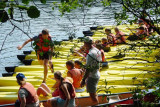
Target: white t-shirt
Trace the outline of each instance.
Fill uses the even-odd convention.
[[[100,63],[98,63],[102,61],[101,54],[101,53],[97,48],[93,47],[89,50],[89,53],[87,54],[86,61],[86,66],[91,67],[92,71],[90,71],[89,76],[89,77],[96,78],[100,78],[99,67],[100,67]]]

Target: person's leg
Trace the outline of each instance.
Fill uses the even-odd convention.
[[[48,59],[44,59],[44,65],[43,63],[44,67],[44,76],[43,83],[47,82],[46,81],[47,76],[48,72],[48,65],[47,67],[48,63]]]
[[[39,55],[37,55],[37,58],[41,66],[42,64],[43,66],[43,58]]]
[[[42,93],[43,96],[47,96],[49,94],[44,88],[40,87],[37,89],[37,94],[39,97]]]
[[[44,83],[43,83],[39,86],[45,89],[48,93],[51,93],[51,91],[48,86]]]
[[[55,98],[47,100],[47,103],[48,107],[57,107],[57,99],[53,99]]]
[[[91,104],[95,105],[99,104],[99,102],[98,97],[96,93],[89,93],[90,95],[90,97],[93,103]]]
[[[49,68],[50,68],[52,73],[54,73],[54,68],[51,58],[49,61]]]

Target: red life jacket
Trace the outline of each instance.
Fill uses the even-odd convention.
[[[22,88],[27,90],[28,92],[28,96],[26,98],[26,104],[30,104],[35,103],[38,101],[38,98],[36,90],[35,90],[33,85],[27,82],[26,83],[26,84],[20,87],[19,90],[22,89]],[[18,93],[18,98],[20,102],[21,100],[19,96],[19,94]],[[17,92],[19,93],[19,91]]]
[[[49,43],[44,41],[47,40],[50,42],[51,42],[51,37],[49,35],[47,39],[43,39],[42,34],[39,34],[38,36],[39,40],[36,44],[36,45],[40,47],[39,48],[38,52],[48,52],[50,49],[51,48]]]
[[[65,101],[66,99],[66,98],[65,94],[61,88],[61,86],[63,83],[67,83],[71,86],[69,90],[68,90],[71,98],[75,98],[76,94],[75,90],[72,84],[68,79],[64,79],[62,83],[59,87],[59,94],[60,98],[64,99]]]
[[[71,75],[71,77],[73,80],[73,84],[74,88],[79,88],[80,86],[80,85],[82,78],[82,71],[79,70],[81,69],[72,68],[74,69],[72,69],[68,71]]]

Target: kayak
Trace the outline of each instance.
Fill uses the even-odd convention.
[[[121,45],[113,46],[112,46],[110,52],[105,52],[106,60],[107,58],[109,68],[107,67],[101,67],[100,70],[101,77],[99,82],[98,85],[98,89],[102,89],[105,87],[112,93],[120,93],[119,97],[125,97],[121,99],[132,97],[131,93],[127,94],[123,94],[120,92],[127,92],[137,88],[136,85],[141,83],[151,77],[159,77],[160,75],[155,74],[155,72],[157,72],[160,65],[159,63],[155,63],[155,56],[160,51],[159,49],[155,50],[152,54],[147,55],[146,57],[145,53],[144,55],[146,47],[136,47],[135,50],[131,50],[125,53],[122,52],[122,56],[117,53],[126,48],[130,48],[130,45],[126,44]],[[22,61],[25,65],[23,66],[17,66],[5,67],[6,71],[9,73],[13,73],[11,77],[1,77],[0,80],[0,104],[5,104],[14,103],[17,98],[17,91],[19,87],[17,83],[16,82],[16,74],[21,72],[22,73],[28,78],[25,80],[33,84],[36,89],[39,87],[42,82],[43,78],[43,67],[39,62],[37,59],[35,51],[23,51],[24,55],[17,55],[17,58]],[[60,51],[60,57],[55,58],[54,56],[52,59],[54,66],[54,70],[57,71],[57,70],[63,73],[63,76],[66,76],[67,70],[65,66],[66,61],[71,60],[77,60],[82,58],[78,56],[73,56],[71,52],[72,49],[77,49],[84,44],[78,39],[77,39],[72,42],[68,41],[60,41],[61,45],[59,45],[55,46],[55,50],[56,52]],[[88,94],[86,91],[81,93],[76,93],[76,97],[77,96],[76,100],[78,99],[77,105],[85,106],[89,106],[91,105],[91,101],[89,97],[88,98]],[[104,27],[103,29],[94,31],[93,39],[96,40],[101,40],[102,37],[107,37],[104,33],[104,29],[109,27]],[[55,82],[55,80],[51,78],[53,78],[53,72],[52,74],[49,68],[47,82],[46,82],[50,89]],[[108,99],[102,101],[103,97],[99,97],[100,99],[100,104],[109,103]],[[125,30],[126,28],[124,24],[122,27],[121,25],[121,30],[125,32],[126,33],[130,33],[129,30]],[[51,97],[40,97],[40,100],[45,100]],[[104,94],[105,92],[104,90],[99,92],[99,94]],[[143,89],[146,87],[142,86],[139,88]],[[134,26],[130,26],[133,27],[134,29]],[[54,89],[51,90],[54,91]],[[127,104],[127,102],[124,103]],[[133,105],[133,100],[132,103]]]
[[[132,94],[130,92],[126,92],[124,93],[115,93],[114,95],[110,94],[100,94],[98,95],[99,103],[100,104],[102,104],[115,101],[117,102],[117,104],[122,101],[119,100],[127,99],[125,98],[132,97]],[[8,93],[4,94],[0,94],[0,105],[5,104],[11,104],[13,105],[15,101],[16,99],[17,101],[17,95],[15,94],[11,95],[10,93],[6,94]],[[84,107],[92,105],[92,102],[89,96],[88,97],[88,93],[84,93],[84,95],[80,97],[76,97],[76,105],[82,107]],[[47,99],[52,98],[50,97],[41,97],[40,95],[39,100],[44,102],[45,103]],[[128,100],[127,104],[133,104],[133,100]],[[115,95],[117,99],[114,99],[114,97]],[[108,100],[109,98],[109,102]]]

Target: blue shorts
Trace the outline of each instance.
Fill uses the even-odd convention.
[[[61,97],[54,97],[50,99],[56,99],[57,101],[57,107],[64,107],[65,103],[65,100],[60,98]],[[70,99],[67,107],[75,107],[76,106],[75,102],[75,98],[71,98],[73,99]]]

